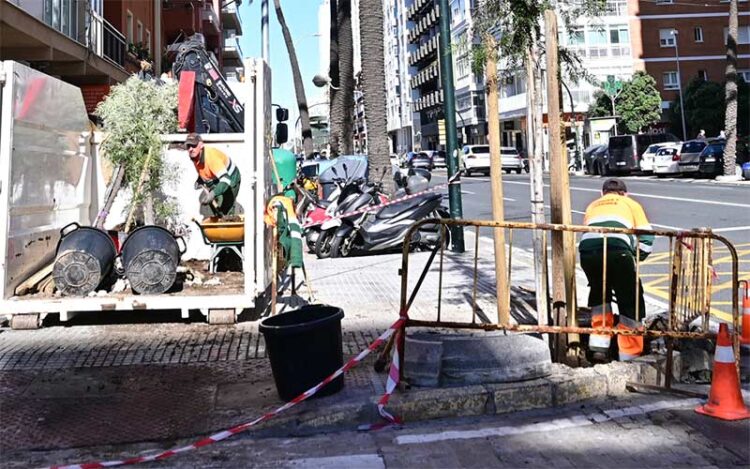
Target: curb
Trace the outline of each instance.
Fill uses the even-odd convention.
[[[572,368],[554,363],[552,372],[548,377],[520,382],[477,385],[443,388],[419,388],[406,386],[392,396],[388,409],[392,414],[400,416],[406,423],[436,419],[496,415],[529,410],[561,407],[577,402],[621,396],[629,393],[626,387],[627,382],[650,385],[659,385],[663,380],[663,357],[646,356],[642,361],[626,363],[616,362],[591,368]],[[299,412],[282,416],[267,423],[256,432],[263,436],[304,436],[346,427],[353,428],[381,421],[377,411],[378,396],[371,396],[358,402],[335,403],[325,406],[305,407]],[[680,364],[676,353],[674,368],[679,370]]]

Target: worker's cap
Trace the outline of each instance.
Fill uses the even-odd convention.
[[[202,139],[199,134],[195,133],[192,133],[188,134],[185,141],[185,145],[188,147],[193,147],[197,146],[201,141],[202,143]]]

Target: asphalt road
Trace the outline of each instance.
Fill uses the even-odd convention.
[[[727,238],[737,248],[740,259],[739,278],[750,279],[750,185],[727,185],[698,180],[667,180],[639,177],[626,177],[625,181],[630,195],[642,205],[653,227],[658,229],[683,230],[706,227]],[[669,241],[665,238],[657,238],[653,253],[643,267],[641,276],[646,293],[656,300],[665,301],[669,299]],[[486,176],[463,177],[461,186],[464,219],[491,220],[490,178]],[[503,174],[506,221],[531,221],[530,204],[530,179],[528,174]],[[714,281],[713,313],[723,319],[729,317],[721,311],[728,311],[731,264],[727,250],[718,243],[714,243],[714,265],[717,275]],[[600,190],[604,179],[600,177],[570,175],[573,224],[582,224],[587,205],[600,196]],[[531,232],[516,229],[513,235],[513,246],[531,251]],[[549,203],[549,178],[545,176],[545,193],[546,219],[550,222]],[[436,170],[433,174],[434,185],[446,181],[445,170]],[[491,230],[483,230],[481,236],[491,237]]]

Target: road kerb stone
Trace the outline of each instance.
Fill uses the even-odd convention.
[[[505,383],[486,385],[491,392],[494,405],[494,413],[497,414],[509,413],[519,411],[552,407],[553,403],[552,396],[552,383],[546,379],[537,379],[528,381],[515,383]]]

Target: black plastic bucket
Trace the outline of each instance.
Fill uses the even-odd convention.
[[[264,335],[266,347],[278,393],[281,399],[289,401],[321,382],[343,365],[343,357],[341,323],[344,313],[340,308],[324,305],[308,305],[299,309],[264,319],[259,325],[259,329]],[[320,390],[315,396],[331,395],[341,390],[344,384],[344,377],[342,374]]]
[[[133,291],[142,294],[159,294],[167,292],[174,284],[181,255],[185,250],[181,251],[176,239],[170,231],[158,226],[143,226],[130,233],[122,245],[120,256],[124,274],[128,280]]]
[[[61,229],[61,237],[56,248],[56,258],[53,268],[53,276],[56,287],[64,296],[84,296],[96,290],[108,277],[113,267],[114,260],[117,254],[115,246],[111,238],[105,231],[90,227],[83,227],[74,222]]]

